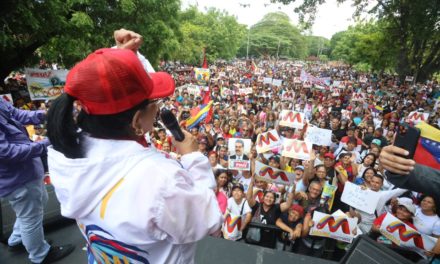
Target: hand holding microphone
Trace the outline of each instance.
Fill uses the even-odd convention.
[[[174,138],[173,143],[177,149],[179,154],[184,155],[198,150],[198,143],[196,138],[190,133],[186,131],[182,131],[178,123],[176,118],[172,112],[168,110],[163,110],[160,115],[162,121],[166,128],[170,131]]]

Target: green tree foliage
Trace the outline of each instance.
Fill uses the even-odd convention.
[[[440,4],[438,0],[411,1],[407,0],[397,0],[391,1],[377,0],[373,2],[369,0],[353,0],[351,1],[356,8],[355,16],[366,12],[376,15],[376,18],[387,26],[382,28],[386,37],[390,42],[398,44],[398,51],[396,55],[396,69],[402,79],[406,75],[414,75],[417,81],[422,81],[432,76],[432,74],[440,70]],[[318,6],[324,3],[326,0],[303,0],[301,5],[294,10],[300,14],[300,22],[304,22],[309,25],[313,22]],[[286,4],[294,2],[296,0],[272,0],[272,2],[280,2]],[[350,0],[337,0],[341,3]]]
[[[304,58],[307,54],[307,44],[304,37],[301,34],[298,28],[291,24],[289,17],[285,13],[279,12],[266,14],[261,21],[251,27],[248,32],[249,44],[249,56],[256,57],[275,57],[278,55],[279,57],[296,58]],[[240,51],[240,55],[245,56],[247,47],[247,38],[243,43]]]
[[[330,53],[330,40],[327,39],[323,37],[317,36],[306,36],[307,45],[308,49],[308,56],[315,56],[317,57],[321,55],[327,55],[327,57]]]
[[[144,44],[141,50],[152,62],[157,61],[159,57],[166,56],[174,49],[177,44],[175,33],[178,29],[177,14],[180,8],[180,1],[176,0],[165,1],[153,0],[121,0],[117,1],[95,0],[24,0],[18,1],[4,0],[0,12],[2,23],[0,38],[2,63],[0,67],[0,78],[4,78],[10,71],[27,64],[34,63],[36,59],[43,58],[48,61],[57,62],[69,67],[97,48],[114,46],[113,31],[120,28],[125,28],[133,30],[144,36]]]
[[[337,33],[332,37],[331,44],[332,48],[331,55],[332,59],[343,60],[351,65],[360,64],[369,65],[370,70],[381,72],[381,71],[394,68],[396,63],[396,56],[397,48],[395,43],[390,42],[383,29],[384,25],[374,22],[368,22],[366,23],[359,23],[355,26],[351,26],[345,31]]]
[[[202,51],[205,47],[208,61],[213,61],[217,59],[231,59],[235,57],[245,35],[246,29],[244,25],[238,23],[236,18],[230,15],[226,12],[211,8],[205,13],[199,12],[196,7],[192,6],[180,14],[180,30],[181,34],[179,38],[179,44],[172,56],[172,58],[197,65],[201,63],[202,59]]]

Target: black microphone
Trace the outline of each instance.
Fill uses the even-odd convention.
[[[162,121],[165,126],[171,133],[174,137],[176,141],[181,142],[185,139],[185,137],[178,123],[176,118],[172,112],[168,110],[163,110],[160,115]]]

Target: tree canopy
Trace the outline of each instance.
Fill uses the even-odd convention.
[[[20,1],[4,0],[0,12],[3,26],[0,37],[2,63],[0,67],[0,77],[6,77],[11,70],[33,63],[38,59],[43,58],[52,62],[58,62],[69,67],[97,48],[114,46],[112,35],[114,30],[121,28],[126,28],[138,32],[144,36],[144,44],[141,51],[153,62],[163,55],[169,53],[177,43],[175,41],[175,33],[178,29],[177,13],[180,9],[180,1],[176,0],[165,1],[151,0],[126,0],[116,1],[94,0],[70,0],[66,1],[56,0],[46,1],[26,0]]]
[[[293,58],[304,58],[307,54],[307,45],[304,36],[302,36],[298,28],[291,24],[289,17],[285,13],[279,12],[266,14],[261,21],[251,27],[248,32],[249,44],[249,56],[256,57],[265,57],[274,56]],[[245,55],[247,47],[247,38],[243,43],[243,44],[240,50],[240,55]]]
[[[198,11],[196,7],[192,6],[180,14],[180,30],[181,34],[179,38],[179,44],[173,54],[173,58],[185,62],[195,64],[200,64],[203,48],[206,48],[206,52],[208,61],[213,61],[217,59],[231,59],[235,57],[244,37],[246,29],[244,25],[238,23],[235,17],[231,16],[226,12],[211,8],[205,13]]]
[[[383,24],[382,30],[386,39],[390,42],[398,44],[398,51],[395,55],[396,69],[402,79],[406,75],[414,75],[417,80],[425,80],[440,70],[440,5],[438,0],[412,1],[403,0],[387,1],[377,0],[373,2],[366,0],[355,0],[351,1],[356,8],[355,16],[366,12],[375,15],[376,19]],[[319,5],[323,4],[326,0],[305,0],[294,10],[300,14],[300,22],[310,25],[313,21]],[[295,0],[272,0],[272,2],[280,2],[284,4],[295,2]],[[338,0],[339,4],[350,0]]]

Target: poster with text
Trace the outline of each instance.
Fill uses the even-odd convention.
[[[313,216],[313,220],[314,224],[310,231],[309,235],[316,236],[327,237],[331,238],[348,243],[351,243],[354,237],[353,231],[357,228],[357,218],[349,218],[344,215],[331,215],[315,211],[314,210]]]
[[[285,126],[295,128],[302,129],[304,126],[305,122],[305,118],[304,113],[300,113],[295,111],[289,110],[282,110],[280,117],[279,125],[281,126]]]
[[[294,183],[295,177],[296,175],[293,173],[291,173],[272,167],[258,161],[256,161],[255,176],[259,179],[268,182],[286,185],[290,185]]]
[[[47,100],[54,99],[63,93],[65,83],[68,72],[67,70],[46,70],[26,68],[25,70],[27,86],[31,100]]]
[[[307,141],[303,141],[294,139],[290,139],[284,138],[283,141],[281,155],[287,157],[303,160],[310,160],[310,154],[312,150],[312,146],[313,144]]]
[[[269,131],[264,133],[260,133],[257,137],[256,144],[256,148],[258,154],[263,153],[269,151],[282,145],[282,143],[280,137],[275,129]]]
[[[203,86],[208,86],[210,78],[210,71],[209,69],[199,68],[194,68],[194,74],[198,85]]]
[[[306,132],[305,139],[310,142],[316,145],[321,146],[331,146],[332,144],[331,137],[332,139],[332,131],[329,129],[325,129],[319,128],[315,126],[311,126],[309,125]]]
[[[398,245],[402,247],[408,248],[416,252],[423,254],[423,251],[429,251],[433,249],[437,241],[437,239],[430,236],[424,235],[407,225],[391,214],[387,213],[381,224],[380,229],[380,233],[393,242]]]
[[[227,211],[224,217],[224,221],[222,227],[223,237],[228,240],[232,240],[235,241],[241,238],[242,237],[242,233],[240,230],[242,222],[242,218],[240,215],[236,215],[232,214],[228,211]]]
[[[239,170],[250,171],[250,158],[249,158],[251,147],[251,139],[231,138],[228,141],[229,158],[229,162],[228,168],[234,170]]]
[[[425,113],[414,111],[412,113],[411,111],[409,115],[408,116],[408,121],[410,122],[414,122],[412,123],[417,124],[421,122],[428,122],[429,114],[430,113]]]
[[[367,189],[363,190],[360,186],[347,181],[344,186],[344,190],[341,197],[341,201],[361,211],[363,211],[369,214],[373,214],[375,211],[381,195],[377,192]]]

